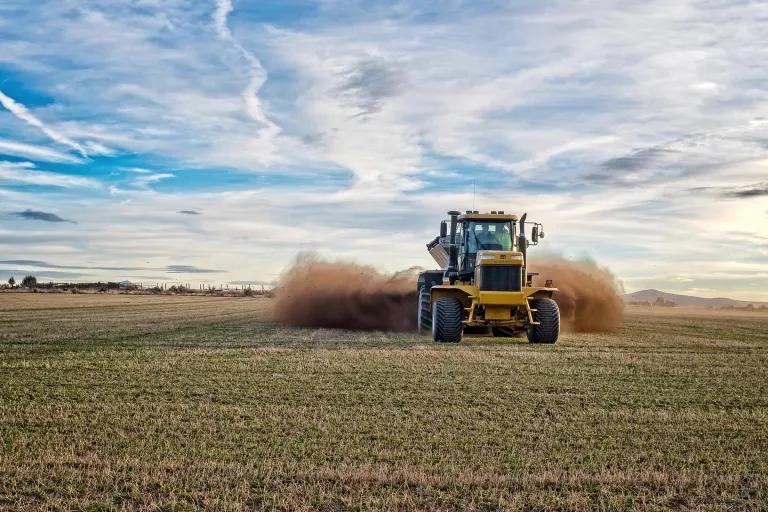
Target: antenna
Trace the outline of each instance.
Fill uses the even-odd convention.
[[[476,188],[476,179],[473,175],[473,198],[472,209],[474,212],[475,208]]]

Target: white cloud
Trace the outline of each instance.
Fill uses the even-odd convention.
[[[216,0],[215,5],[215,10],[213,16],[214,26],[219,37],[226,40],[231,40],[232,36],[227,24],[228,15],[233,11],[233,6],[231,0]]]
[[[0,161],[0,181],[11,182],[34,185],[64,187],[69,188],[78,187],[95,188],[100,186],[99,182],[88,178],[36,170],[34,164],[27,162],[6,162]]]
[[[398,56],[365,42],[342,49],[343,44],[327,37],[314,37],[283,31],[274,31],[274,44],[282,56],[301,73],[308,87],[300,99],[300,118],[311,131],[309,135],[315,148],[324,158],[352,171],[355,179],[354,189],[350,192],[358,197],[368,195],[382,197],[397,195],[402,191],[419,187],[412,177],[418,171],[425,151],[420,143],[419,126],[411,125],[403,115],[402,104],[396,100],[401,82],[408,79],[398,69]]]
[[[0,103],[15,116],[26,123],[39,129],[54,141],[60,144],[65,145],[76,151],[84,157],[88,156],[83,146],[56,130],[50,127],[44,123],[23,105],[0,91]]]
[[[158,182],[162,180],[167,179],[173,178],[176,176],[171,173],[164,173],[148,174],[144,173],[135,178],[132,183],[135,187],[148,189],[150,185]]]
[[[0,139],[0,154],[19,156],[42,161],[76,163],[83,163],[83,159],[50,148],[13,141],[5,139]]]
[[[262,125],[254,142],[258,147],[264,162],[274,162],[277,148],[272,140],[281,133],[280,127],[270,120],[265,113],[259,94],[260,90],[268,78],[268,74],[255,54],[244,47],[234,38],[228,26],[228,17],[233,10],[232,0],[216,0],[215,9],[213,16],[214,26],[219,37],[233,46],[239,53],[250,67],[248,85],[242,90],[242,97],[249,115],[256,121]]]
[[[694,287],[690,288],[687,288],[682,291],[693,294],[709,294],[715,291],[715,290],[711,288]]]

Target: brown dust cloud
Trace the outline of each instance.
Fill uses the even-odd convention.
[[[574,261],[552,255],[536,260],[531,259],[529,271],[539,273],[534,279],[534,286],[545,286],[546,280],[551,279],[558,290],[553,297],[558,304],[561,315],[561,326],[564,331],[577,332],[607,332],[614,331],[622,326],[624,304],[622,296],[624,288],[609,270],[589,260]]]
[[[383,274],[370,267],[349,263],[323,261],[308,253],[300,256],[282,275],[278,283],[274,310],[275,320],[288,325],[351,329],[356,330],[411,331],[416,329],[416,287],[417,271],[407,271],[389,275]]]
[[[415,268],[389,275],[382,273],[371,267],[344,262],[335,262],[323,260],[311,254],[303,254],[298,257],[280,277],[275,293],[274,320],[285,325],[372,331],[415,331],[417,303],[416,283],[418,272]],[[531,263],[530,271],[540,273],[535,277],[534,284],[542,287],[548,278],[559,290],[554,297],[560,307],[563,330],[574,332],[592,332],[613,331],[622,325],[623,305],[620,285],[608,270],[588,261],[572,261],[557,257],[548,257]]]

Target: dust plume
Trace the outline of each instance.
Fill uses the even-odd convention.
[[[350,263],[322,261],[310,254],[303,254],[283,273],[279,280],[275,295],[274,320],[284,324],[298,326],[310,326],[358,330],[411,331],[416,330],[416,317],[417,301],[416,290],[417,270],[399,272],[392,275],[385,275],[370,267]]]
[[[371,267],[344,262],[331,262],[319,259],[311,253],[300,255],[280,277],[275,293],[274,320],[285,325],[351,329],[356,330],[411,331],[416,330],[416,313],[417,307],[416,282],[419,269],[415,268],[389,275],[381,273]],[[549,278],[559,290],[554,297],[560,307],[563,331],[578,332],[613,331],[622,325],[623,301],[620,294],[621,286],[609,271],[590,261],[572,261],[557,257],[546,258],[533,260],[529,271],[541,273],[534,278],[534,285],[543,286]]]
[[[553,280],[553,286],[559,290],[553,297],[558,304],[561,314],[561,325],[564,331],[577,332],[597,332],[614,331],[622,325],[624,304],[621,294],[622,286],[608,269],[599,266],[591,260],[573,261],[554,256],[548,256],[540,259],[531,258],[530,272],[536,272],[540,274],[534,277],[534,285],[543,287],[548,279]]]

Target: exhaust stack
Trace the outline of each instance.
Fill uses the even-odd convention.
[[[522,275],[524,281],[527,279],[526,275],[527,265],[527,247],[528,243],[525,234],[525,223],[527,215],[527,212],[520,217],[519,222],[520,233],[519,234],[517,244],[518,242],[518,250],[522,253],[523,257],[523,262]]]
[[[449,211],[448,214],[450,217],[450,229],[449,233],[450,237],[449,250],[449,263],[444,276],[449,280],[450,284],[454,284],[455,281],[458,274],[457,269],[457,264],[458,254],[456,242],[457,218],[461,213],[457,211]]]

